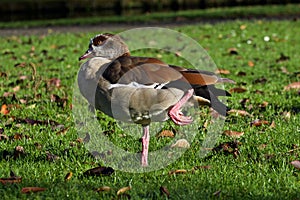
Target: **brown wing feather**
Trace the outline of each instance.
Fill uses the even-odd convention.
[[[214,84],[218,82],[218,77],[216,75],[212,75],[206,74],[196,71],[181,71],[181,72],[183,76],[190,84],[195,85],[210,85]]]
[[[134,81],[135,82],[142,84],[164,83],[180,79],[183,76],[179,72],[171,68],[166,64],[159,60],[154,58],[148,58],[138,57],[124,56],[117,59],[110,64],[107,68],[103,74],[103,77],[112,83],[120,83],[127,84]]]

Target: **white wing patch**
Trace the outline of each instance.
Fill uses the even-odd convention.
[[[115,84],[111,84],[109,88],[108,88],[109,90],[114,88],[121,87],[139,88],[147,88],[158,89],[162,89],[167,83],[168,85],[168,82],[161,84],[163,83],[156,83],[149,85],[140,84],[136,82],[132,82],[128,84],[121,84],[117,83]]]

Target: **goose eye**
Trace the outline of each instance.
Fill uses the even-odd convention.
[[[97,37],[93,39],[93,44],[94,46],[98,46],[102,44],[103,41],[102,41],[100,37]]]

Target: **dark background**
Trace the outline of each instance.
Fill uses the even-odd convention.
[[[102,16],[115,15],[124,16],[161,11],[175,11],[191,9],[203,9],[215,7],[226,7],[241,6],[256,5],[277,4],[300,3],[300,0],[140,0],[142,1],[134,0],[1,0],[0,5],[0,10],[1,16],[0,21],[8,21],[42,19],[70,18],[74,17],[97,16]]]

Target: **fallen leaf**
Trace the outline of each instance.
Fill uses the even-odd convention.
[[[235,48],[230,48],[227,50],[230,55],[238,55],[238,50]]]
[[[183,169],[179,169],[177,170],[173,170],[169,171],[168,175],[169,173],[169,175],[178,174],[183,174],[187,173],[187,170]]]
[[[259,83],[263,84],[267,82],[267,79],[265,77],[261,77],[261,78],[256,79],[252,82],[255,84]]]
[[[253,61],[248,61],[248,66],[250,67],[254,67],[254,65],[255,65]]]
[[[35,141],[34,145],[36,148],[40,150],[41,148],[42,150],[42,145],[40,143],[36,142]]]
[[[241,25],[240,28],[242,30],[244,30],[248,27],[245,25]]]
[[[270,104],[266,101],[262,102],[264,103],[259,104],[259,107],[261,108],[265,108]]]
[[[120,189],[117,191],[117,195],[120,195],[126,192],[127,191],[131,190],[131,187],[129,186],[125,187],[124,187]]]
[[[12,176],[11,177],[5,178],[0,178],[0,182],[3,184],[12,183],[20,183],[22,181],[22,177]]]
[[[3,104],[1,107],[0,113],[4,115],[5,115],[9,114],[10,110],[9,112],[8,108],[6,104]]]
[[[173,138],[174,137],[174,133],[172,131],[168,130],[164,130],[162,131],[161,131],[157,137],[169,137]]]
[[[15,92],[19,91],[21,87],[18,85],[17,86],[13,88],[14,93]]]
[[[196,166],[192,168],[195,170],[204,169],[208,170],[212,168],[210,165],[207,165],[203,166]]]
[[[256,127],[264,125],[268,125],[270,123],[268,121],[259,119],[257,119],[253,121],[249,124],[252,126],[256,126]]]
[[[0,134],[0,141],[3,140],[9,140],[9,137],[8,136],[1,133]]]
[[[27,102],[27,100],[25,99],[21,99],[19,100],[21,104],[26,104]]]
[[[25,155],[25,152],[24,147],[20,146],[16,146],[14,150],[14,158],[18,158]]]
[[[13,66],[16,67],[21,67],[22,68],[27,66],[28,65],[24,62],[20,63],[18,63]]]
[[[69,127],[65,128],[64,128],[60,130],[55,134],[57,135],[65,135],[69,129]]]
[[[244,72],[241,71],[237,73],[237,76],[246,76],[247,74],[248,73]]]
[[[287,69],[286,67],[281,67],[281,69],[282,73],[286,74],[290,74],[290,73]]]
[[[162,193],[163,195],[164,193],[167,197],[168,199],[170,195],[170,193],[166,187],[162,186],[161,185],[160,190]]]
[[[109,191],[111,190],[111,188],[107,186],[103,186],[98,188],[94,191],[98,192]]]
[[[245,132],[241,132],[229,130],[225,130],[224,133],[226,135],[230,137],[238,138],[242,136],[244,133]]]
[[[53,86],[57,88],[59,88],[61,85],[61,80],[57,78],[52,78],[47,81],[47,86],[49,87]]]
[[[48,161],[52,161],[53,162],[59,159],[59,156],[56,155],[51,153],[48,151],[46,151],[46,158]]]
[[[214,71],[216,72],[214,73],[219,74],[224,74],[225,75],[230,74],[230,71],[226,69],[218,69]]]
[[[176,147],[181,148],[189,148],[190,146],[189,142],[185,139],[180,139],[176,141],[177,142],[171,145],[172,148]]]
[[[73,175],[73,174],[74,173],[70,172],[66,174],[65,179],[67,181],[71,179]]]
[[[247,112],[248,111],[242,110],[240,110],[232,109],[228,111],[228,114],[233,114],[243,116],[253,116]]]
[[[293,83],[292,83],[284,87],[284,90],[299,89],[300,89],[300,82],[295,82]]]
[[[272,121],[271,125],[270,126],[271,128],[275,128],[276,127],[275,122],[276,121]]]
[[[60,107],[64,107],[62,108],[66,107],[68,100],[68,98],[62,98],[57,95],[53,94],[51,94],[50,98],[52,103],[53,102],[58,103],[56,104]]]
[[[243,93],[247,91],[247,89],[240,87],[234,87],[236,88],[231,88],[230,91],[230,93]]]
[[[38,187],[24,187],[23,189],[22,187],[21,193],[29,193],[40,192],[46,190],[46,188]]]
[[[239,154],[239,150],[238,147],[241,143],[239,141],[233,140],[235,141],[222,143],[221,144],[213,148],[213,151],[219,152],[221,151],[225,153],[226,155],[231,154],[232,154],[236,159]]]
[[[291,163],[296,169],[300,170],[300,161],[298,160],[294,160],[296,161],[292,161]]]
[[[287,120],[289,120],[291,116],[291,112],[289,111],[283,111],[285,112],[281,113],[281,117],[282,116]]]
[[[107,175],[111,175],[114,171],[114,169],[110,167],[103,167],[99,166],[101,167],[96,167],[88,170],[83,173],[84,175],[89,176],[94,176]]]

